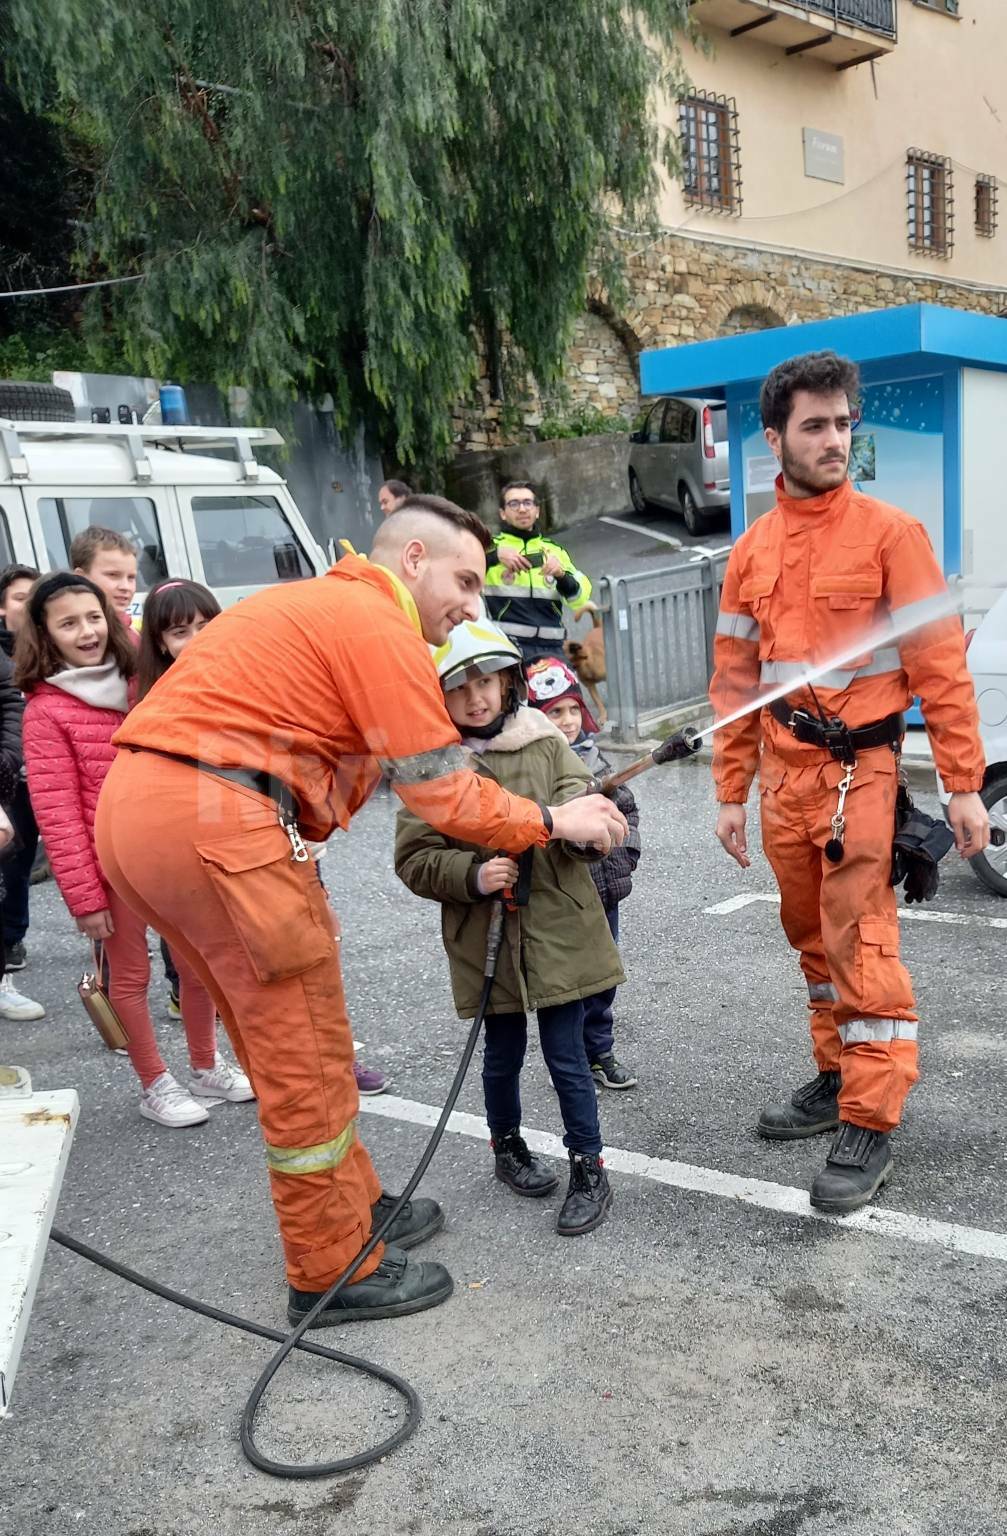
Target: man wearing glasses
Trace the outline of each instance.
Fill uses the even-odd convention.
[[[585,607],[592,593],[589,579],[575,567],[566,549],[535,532],[540,510],[534,488],[525,482],[512,482],[502,487],[500,517],[503,528],[494,540],[495,560],[487,568],[484,596],[489,615],[519,646],[526,666],[541,658],[558,654],[564,640],[563,607],[564,601],[575,615]]]

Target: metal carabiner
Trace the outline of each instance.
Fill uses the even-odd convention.
[[[846,824],[844,811],[847,795],[852,785],[856,766],[855,762],[843,762],[845,775],[838,785],[838,799],[837,808],[831,822],[831,835],[824,848],[826,858],[833,864],[839,864],[845,855],[844,843]]]

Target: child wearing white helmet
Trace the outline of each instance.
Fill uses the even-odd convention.
[[[463,1018],[474,1016],[480,997],[491,901],[505,889],[515,889],[520,904],[509,913],[485,1026],[483,1086],[497,1177],[521,1196],[545,1197],[558,1187],[558,1177],[529,1150],[521,1134],[520,1074],[526,1050],[528,1011],[536,1011],[543,1055],[559,1100],[570,1164],[569,1188],[557,1219],[558,1234],[574,1236],[591,1230],[604,1220],[613,1198],[603,1163],[597,1099],[584,1041],[584,1000],[624,980],[617,951],[582,850],[572,851],[558,842],[529,851],[519,861],[444,836],[404,810],[398,813],[396,871],[412,892],[442,903],[442,929],[457,1010]],[[557,805],[582,793],[591,778],[558,729],[539,711],[526,707],[527,688],[518,648],[495,624],[481,621],[462,623],[434,655],[449,714],[475,757],[476,770],[514,793]]]

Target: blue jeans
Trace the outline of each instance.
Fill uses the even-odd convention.
[[[602,1143],[595,1088],[585,1049],[583,1004],[580,1000],[538,1010],[537,1015],[543,1056],[556,1091],[565,1128],[564,1145],[575,1152],[599,1155]],[[527,1043],[527,1016],[523,1013],[489,1015],[485,1022],[485,1043],[482,1075],[488,1125],[494,1138],[521,1127],[519,1080]]]
[[[4,943],[8,948],[23,941],[29,926],[29,899],[30,877],[38,843],[39,835],[26,784],[21,781],[10,809],[10,820],[22,845],[4,861],[2,873],[4,892],[2,908],[2,934]]]
[[[602,1056],[611,1053],[614,1047],[613,1005],[616,993],[614,986],[584,999],[584,1030],[586,1051],[589,1062],[595,1062]],[[613,939],[618,943],[619,931],[618,905],[604,909]]]

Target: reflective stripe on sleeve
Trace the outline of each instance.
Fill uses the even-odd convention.
[[[823,687],[841,690],[848,688],[856,679],[902,671],[902,663],[897,647],[884,647],[875,652],[872,660],[861,667],[849,670],[832,670],[818,676],[812,680]],[[803,662],[781,662],[763,661],[760,670],[760,680],[763,684],[774,686],[800,683],[808,671],[808,664]]]
[[[732,613],[721,610],[717,618],[716,633],[721,636],[743,641],[757,641],[759,637],[759,624],[753,617],[738,613]]]
[[[852,1045],[864,1043],[888,1043],[894,1040],[905,1040],[916,1041],[918,1037],[918,1024],[912,1021],[889,1019],[856,1019],[838,1027],[838,1032],[844,1045]]]
[[[306,1147],[294,1148],[277,1147],[266,1143],[266,1155],[267,1165],[272,1172],[295,1176],[326,1171],[339,1165],[356,1139],[357,1122],[355,1117],[340,1134],[332,1140]]]
[[[379,765],[390,781],[406,784],[414,784],[426,782],[461,771],[469,766],[469,755],[461,745],[453,745],[445,748],[437,749],[403,758],[377,758]]]
[[[834,985],[830,983],[808,983],[809,1002],[825,1002],[834,1003],[838,1002],[838,993]]]

